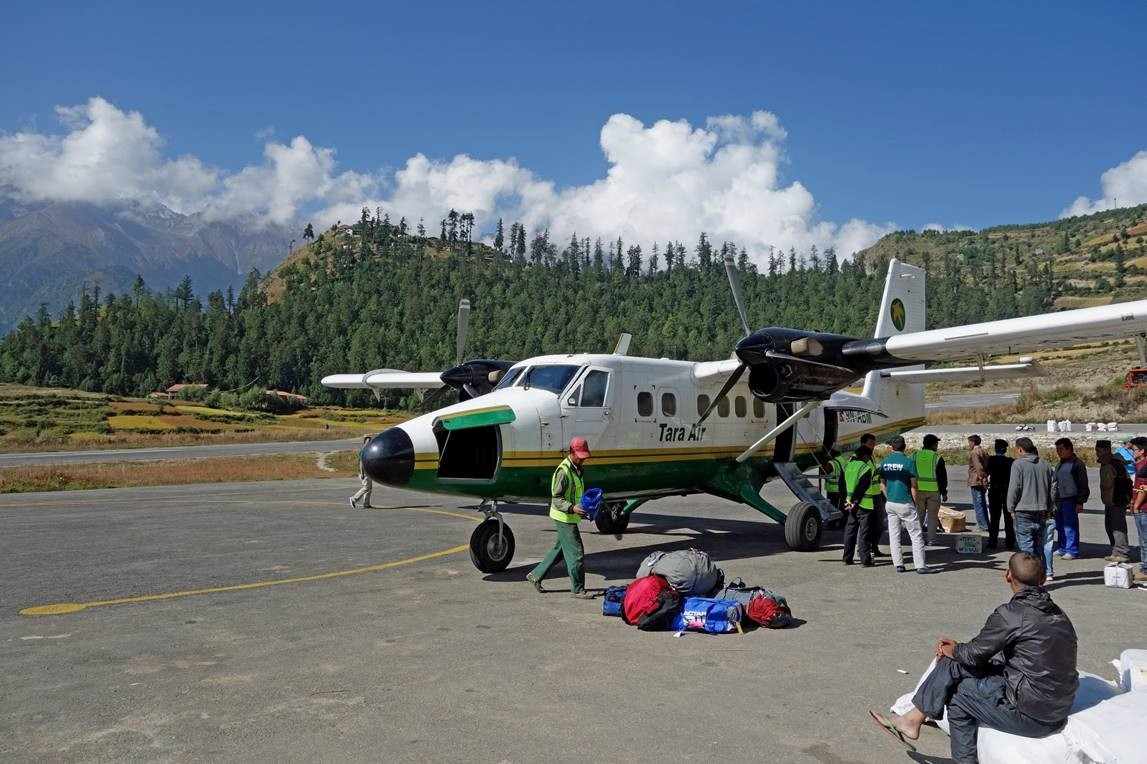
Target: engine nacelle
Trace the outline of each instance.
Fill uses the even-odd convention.
[[[770,402],[793,402],[827,398],[856,379],[856,374],[846,369],[836,369],[822,365],[784,359],[771,359],[767,362],[752,366],[749,371],[748,385],[751,393],[759,399]]]

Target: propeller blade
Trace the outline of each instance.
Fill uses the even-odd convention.
[[[697,424],[703,423],[706,419],[737,383],[747,367],[748,366],[742,362],[730,376],[719,392],[698,420]]]
[[[748,321],[738,272],[736,268],[735,261],[731,254],[726,254],[724,258],[724,263],[731,289],[733,293],[734,301],[740,317],[744,331],[744,337],[752,334]]]
[[[463,298],[459,304],[457,323],[456,350],[455,367],[463,362],[463,356],[468,330],[468,324],[470,308],[470,300]]]

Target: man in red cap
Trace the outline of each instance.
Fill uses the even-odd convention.
[[[591,455],[586,439],[579,436],[570,439],[568,455],[556,468],[551,481],[551,501],[549,515],[555,521],[557,539],[553,547],[542,561],[526,577],[539,592],[543,592],[542,581],[559,557],[563,558],[569,574],[572,597],[588,599],[593,597],[585,590],[583,561],[584,551],[577,523],[587,514],[580,505],[584,491],[584,485],[582,465]]]

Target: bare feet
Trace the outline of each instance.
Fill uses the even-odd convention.
[[[918,740],[921,728],[925,720],[924,714],[918,709],[914,708],[906,714],[902,715],[895,715],[888,717],[894,726],[907,738],[911,740]]]

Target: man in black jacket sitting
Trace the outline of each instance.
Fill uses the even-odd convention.
[[[936,648],[936,665],[917,690],[912,700],[914,708],[906,714],[889,718],[873,713],[873,719],[906,745],[918,738],[921,726],[928,718],[939,719],[947,709],[952,759],[958,762],[977,762],[977,728],[982,725],[1016,735],[1038,738],[1058,731],[1066,722],[1078,686],[1077,659],[1077,639],[1072,623],[1043,587],[1045,577],[1042,559],[1023,551],[1011,555],[1005,577],[1014,594],[1009,602],[995,609],[978,635],[965,644],[942,638]]]

